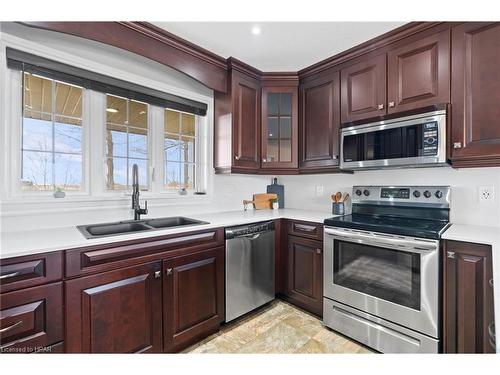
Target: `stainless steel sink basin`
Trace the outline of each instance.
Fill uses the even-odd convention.
[[[208,224],[208,222],[182,217],[167,217],[165,218],[131,221],[124,221],[111,223],[95,224],[77,226],[77,229],[88,239],[127,234],[138,232],[151,231],[186,226]]]

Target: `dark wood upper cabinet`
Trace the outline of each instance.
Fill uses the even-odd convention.
[[[262,148],[262,169],[294,169],[298,168],[298,87],[281,87],[262,87],[262,138],[261,142]]]
[[[387,101],[388,113],[393,113],[416,109],[436,104],[450,102],[450,33],[448,29],[438,33],[409,43],[388,52],[388,97]]]
[[[152,263],[145,264],[66,281],[66,348],[69,353],[129,353],[162,352],[162,292],[161,261]]]
[[[386,55],[383,54],[372,58],[367,59],[342,69],[341,74],[341,122],[346,123],[375,117],[386,114]]]
[[[287,279],[286,296],[289,301],[310,312],[318,316],[322,316],[323,306],[323,246],[322,242],[294,236],[288,236],[287,269]]]
[[[500,23],[476,23],[465,23],[452,29],[452,94],[451,98],[452,108],[451,131],[451,157],[453,166],[466,167],[500,165]]]
[[[339,96],[340,94],[339,71],[302,84],[300,88],[299,99],[300,104],[299,145],[299,167],[301,172],[331,171],[337,169],[339,162],[339,140],[340,118],[340,105]]]
[[[224,318],[224,248],[220,247],[175,258],[164,261],[164,284],[163,288],[164,324],[164,351],[169,352],[176,352],[216,332]]]
[[[493,287],[492,261],[491,246],[453,241],[445,241],[443,282],[444,286],[444,353],[493,353],[494,349],[490,342],[488,330],[494,322]]]
[[[261,95],[260,82],[258,78],[235,69],[232,69],[229,74],[229,86],[228,93],[215,93],[215,103],[214,166],[217,173],[258,173],[261,164],[260,155]]]

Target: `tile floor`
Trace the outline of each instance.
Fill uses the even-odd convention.
[[[257,311],[241,318],[235,322],[224,326],[219,332],[185,350],[184,353],[218,353],[222,354],[237,353],[251,353],[255,354],[272,353],[281,353],[285,354],[298,353],[343,353],[347,354],[364,353],[374,353],[369,349],[324,327],[319,319],[289,304],[282,301],[275,300]]]

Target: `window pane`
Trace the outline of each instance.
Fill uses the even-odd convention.
[[[167,162],[166,164],[165,181],[165,188],[167,189],[174,190],[178,190],[180,187],[180,168],[181,164],[180,163],[172,162]]]
[[[109,124],[107,124],[106,141],[106,155],[109,157],[117,156],[126,157],[127,155],[127,129],[125,126],[121,126]]]
[[[164,123],[165,121],[164,126],[165,132],[170,133],[179,134],[180,132],[180,112],[178,112],[170,110],[165,110]]]
[[[45,115],[43,116],[37,116],[45,119],[49,118],[49,121],[30,118],[31,117],[24,117],[23,120],[22,130],[23,134],[22,143],[22,149],[52,151],[52,123],[50,120],[50,116]],[[26,115],[31,115],[31,112]]]
[[[57,154],[56,152],[54,161],[55,183],[55,187],[61,188],[65,190],[80,190],[82,183],[82,159],[81,155]]]
[[[148,159],[148,142],[147,131],[146,129],[134,128],[129,127],[129,157],[141,158]]]
[[[129,180],[128,182],[129,186],[132,186],[132,170],[133,164],[137,164],[138,166],[139,184],[141,190],[146,190],[148,186],[148,165],[147,160],[137,159],[129,159]]]
[[[182,162],[194,162],[195,160],[195,138],[186,137],[182,136],[180,141],[180,145],[181,153],[180,157]]]
[[[181,167],[181,186],[187,189],[194,189],[195,177],[195,175],[194,164],[190,164],[184,163]]]
[[[24,151],[22,155],[22,171],[21,184],[22,190],[53,190],[53,172],[52,153],[48,152],[34,152]]]
[[[267,104],[268,108],[267,109],[268,115],[278,115],[279,111],[279,100],[280,94],[278,93],[269,93],[268,96]]]
[[[131,100],[129,103],[129,125],[140,128],[147,129],[147,122],[148,116],[147,114],[148,108],[147,104]]]
[[[164,142],[165,160],[170,161],[176,161],[176,162],[180,161],[180,142],[177,135],[170,135],[166,134]]]
[[[127,100],[123,98],[116,97],[111,95],[107,95],[107,106],[106,110],[107,118],[107,122],[116,124],[127,125]]]
[[[107,188],[111,190],[120,190],[127,189],[127,158],[107,158],[106,169],[105,171],[106,183]]]
[[[42,112],[52,113],[52,80],[32,75],[28,73],[24,73],[24,108]]]
[[[278,118],[268,118],[267,151],[267,158],[266,156],[267,162],[278,161],[278,136],[279,132],[278,127]]]
[[[55,82],[55,113],[66,116],[71,117],[82,118],[82,88],[70,85],[60,82]]]
[[[194,115],[186,114],[182,114],[182,135],[190,136],[194,137],[196,135],[195,126],[195,117]]]
[[[73,119],[69,119],[69,123],[65,123],[66,118],[60,117],[58,116],[54,125],[54,147],[56,152],[75,153],[81,153],[82,147],[82,127],[81,120],[77,121]],[[77,124],[70,124],[74,122]]]
[[[282,93],[281,95],[280,114],[281,115],[286,115],[290,116],[291,115],[292,107],[292,94],[288,93]]]

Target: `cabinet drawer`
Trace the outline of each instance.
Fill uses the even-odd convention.
[[[321,224],[309,222],[301,221],[288,221],[288,234],[297,236],[302,237],[323,241],[323,225]]]
[[[32,353],[63,340],[63,301],[62,282],[50,284],[8,293],[0,295],[0,345],[2,353]]]
[[[0,292],[3,293],[25,288],[45,284],[62,279],[62,252],[49,253],[3,259],[0,260]]]
[[[224,243],[224,233],[222,229],[216,229],[209,231],[185,233],[160,237],[116,243],[103,246],[103,245],[66,251],[66,276],[69,277],[83,275],[125,267],[146,262],[158,260],[166,257],[182,255],[185,251],[196,251],[219,246]]]

